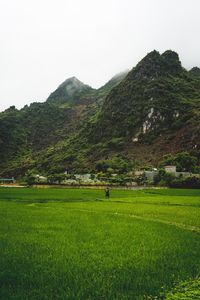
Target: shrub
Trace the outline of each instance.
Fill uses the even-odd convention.
[[[123,155],[116,155],[111,158],[112,159],[102,160],[98,161],[95,167],[95,168],[97,171],[98,172],[111,173],[111,171],[118,174],[124,174],[130,171],[131,170],[133,165],[127,158],[122,156]]]
[[[193,176],[194,177],[180,178],[176,178],[171,182],[170,182],[169,186],[175,188],[198,188],[196,189],[200,188],[200,178]]]
[[[165,170],[161,169],[161,171],[160,169],[157,175],[155,175],[154,180],[154,184],[164,186],[169,186],[171,183],[175,178],[175,176],[173,174],[169,173],[168,174]]]
[[[34,185],[32,184],[36,183],[36,178],[35,174],[32,173],[32,171],[27,171],[27,173],[26,173],[24,178],[24,182],[29,186]]]
[[[52,174],[48,176],[48,183],[52,184],[56,183],[56,184],[58,183],[59,184],[64,180],[66,179],[66,175],[64,174]]]
[[[144,173],[140,175],[136,178],[135,182],[136,181],[138,185],[144,185],[148,183],[147,177],[146,177],[145,173]]]

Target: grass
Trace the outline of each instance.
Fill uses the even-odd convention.
[[[0,188],[0,299],[38,300],[49,299],[137,299],[171,299],[175,299],[177,293],[182,293],[185,280],[188,286],[187,291],[197,295],[196,286],[199,286],[194,279],[200,275],[200,190],[149,190],[133,191],[113,190],[109,201],[104,199],[104,192],[100,190],[72,189],[13,189]]]
[[[182,282],[175,287],[172,292],[167,293],[166,299],[169,300],[195,300],[200,299],[200,279],[193,279],[195,280],[191,280],[183,282]]]

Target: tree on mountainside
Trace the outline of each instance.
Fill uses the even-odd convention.
[[[191,172],[193,171],[197,164],[197,158],[191,155],[187,152],[180,152],[175,155],[169,154],[164,156],[162,161],[160,165],[162,167],[166,165],[174,165],[177,167],[177,171],[184,172],[184,171]]]
[[[25,174],[24,180],[27,184],[29,186],[34,185],[32,184],[36,183],[36,177],[34,173],[30,170]]]

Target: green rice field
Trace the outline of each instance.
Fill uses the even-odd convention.
[[[143,299],[200,299],[200,224],[200,190],[155,189],[143,190],[111,190],[111,196],[109,200],[105,198],[103,190],[71,189],[0,188],[0,299],[35,300],[57,300],[68,299],[73,300],[86,299],[95,300],[102,299],[109,300],[134,299],[138,300]]]

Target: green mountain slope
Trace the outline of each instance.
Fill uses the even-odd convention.
[[[12,108],[0,114],[0,174],[17,176],[24,173],[29,168],[43,173],[62,172],[67,169],[72,172],[86,172],[94,169],[100,160],[109,160],[119,154],[125,157],[131,162],[141,165],[148,163],[156,165],[164,154],[187,150],[200,159],[200,82],[199,69],[196,67],[187,72],[182,66],[177,53],[169,50],[161,54],[156,51],[152,51],[133,68],[129,73],[125,72],[117,75],[101,88],[96,90],[84,84],[74,77],[63,82],[49,97],[45,103],[34,103],[19,111]]]
[[[100,112],[94,128],[91,133],[95,141],[113,137],[122,137],[128,140],[133,139],[139,136],[141,138],[151,133],[156,136],[165,130],[176,129],[182,125],[185,119],[188,119],[190,111],[198,98],[200,91],[199,81],[194,79],[182,68],[177,54],[173,52],[168,51],[161,55],[157,52],[153,51],[144,58],[128,75],[125,80],[115,88],[114,88],[106,99]]]
[[[56,145],[64,141],[68,140],[71,135],[79,130],[84,122],[100,107],[103,100],[113,86],[120,82],[123,76],[116,76],[114,82],[112,79],[109,83],[109,86],[96,90],[84,84],[74,77],[68,79],[61,84],[48,98],[46,102],[42,103],[33,103],[29,106],[25,106],[22,110],[17,110],[14,106],[0,114],[0,174],[4,175],[13,175],[17,176],[24,172],[29,168],[40,168],[39,157],[48,152],[48,148],[56,149]]]
[[[177,54],[171,51],[167,51],[161,55],[157,51],[153,51],[146,56],[127,76],[121,83],[111,90],[95,120],[88,123],[85,133],[92,144],[106,144],[114,138],[118,139],[126,145],[123,150],[142,160],[142,155],[137,156],[138,148],[140,154],[142,149],[145,157],[145,152],[149,153],[149,160],[152,160],[151,153],[153,150],[154,156],[153,161],[159,160],[160,156],[170,151],[175,152],[181,150],[186,150],[199,149],[200,109],[200,81],[198,77],[187,71],[182,67]]]

